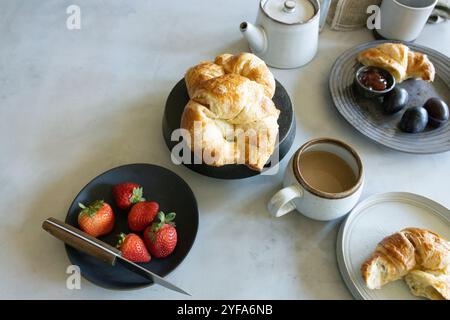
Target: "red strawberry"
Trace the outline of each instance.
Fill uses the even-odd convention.
[[[79,203],[81,210],[78,216],[78,223],[80,228],[85,232],[94,237],[101,236],[107,234],[113,230],[114,224],[115,219],[113,211],[109,204],[108,204],[102,200],[97,200],[86,207],[83,204]]]
[[[112,192],[117,206],[118,207],[123,210],[127,209],[132,206],[132,205],[141,201],[145,201],[146,200],[142,197],[143,193],[143,188],[139,185],[135,183],[125,182],[127,183],[116,184],[118,185],[113,186]]]
[[[129,227],[132,231],[139,232],[143,230],[152,223],[157,214],[159,209],[159,205],[155,202],[150,202],[146,201],[144,202],[139,202],[133,205],[128,215],[128,223]]]
[[[158,215],[160,222],[156,222],[146,228],[144,232],[144,240],[146,244],[148,249],[152,255],[158,258],[163,258],[167,256],[173,252],[177,243],[177,233],[175,228],[175,224],[173,221],[175,217],[176,213],[170,213],[166,215],[162,212],[159,212]]]
[[[136,262],[149,262],[151,259],[151,257],[147,250],[143,240],[137,235],[132,233],[126,235],[122,232],[119,236],[119,240],[117,244],[117,248],[121,250],[123,257],[131,261]]]

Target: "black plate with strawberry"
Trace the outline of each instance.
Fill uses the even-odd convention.
[[[66,219],[67,223],[79,228],[78,219],[80,212],[79,203],[88,205],[96,201],[101,200],[110,205],[114,213],[115,219],[113,230],[99,239],[111,245],[116,246],[119,234],[137,234],[145,240],[145,233],[152,229],[151,223],[144,231],[129,230],[128,215],[132,208],[125,209],[119,201],[120,209],[113,197],[118,195],[113,187],[124,182],[132,182],[143,189],[142,196],[147,202],[151,201],[158,204],[158,210],[163,212],[176,223],[176,235],[177,239],[175,248],[170,254],[163,258],[153,256],[149,262],[140,264],[149,270],[161,276],[165,276],[175,269],[187,255],[194,242],[198,227],[198,211],[196,199],[192,191],[185,181],[169,170],[155,165],[145,164],[131,164],[112,169],[100,175],[87,184],[76,197],[70,207]],[[88,280],[100,286],[113,289],[132,289],[151,285],[152,283],[119,265],[113,267],[66,245],[66,250],[71,263],[80,267],[82,275]],[[141,190],[135,190],[135,194],[130,195],[132,202],[145,201],[139,197]],[[158,214],[153,222],[153,228],[162,222],[158,219],[164,215]],[[174,214],[168,214],[176,212],[176,219]],[[135,205],[131,202],[130,207]]]

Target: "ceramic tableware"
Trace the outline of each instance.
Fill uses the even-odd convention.
[[[387,193],[374,195],[361,202],[354,208],[340,228],[337,244],[337,258],[340,271],[347,286],[356,299],[371,299],[392,300],[421,299],[411,294],[407,285],[401,279],[387,284],[378,290],[371,290],[367,288],[361,275],[360,269],[362,264],[372,253],[383,238],[408,227],[415,227],[427,229],[435,232],[450,240],[450,210],[432,200],[415,194],[400,192]]]
[[[409,41],[414,41],[420,34],[435,6],[438,0],[383,0],[380,9],[380,29],[375,30],[380,36],[386,39]]]
[[[268,209],[271,214],[276,217],[280,217],[292,211],[297,211],[312,219],[324,221],[336,219],[345,215],[355,206],[359,199],[363,188],[364,180],[364,173],[362,161],[356,151],[348,145],[338,140],[327,138],[319,138],[305,143],[293,156],[285,172],[283,184],[284,188],[277,192],[270,200],[268,204]],[[303,155],[309,152],[323,152],[330,153],[346,163],[354,175],[354,183],[348,188],[339,192],[335,192],[325,191],[315,186],[312,182],[306,178],[307,175],[301,161]],[[322,171],[328,168],[324,167],[318,169]],[[331,175],[338,174],[337,172],[331,172]],[[317,171],[320,175],[323,172]],[[329,171],[324,174],[330,174]]]
[[[395,88],[396,82],[395,78],[389,72],[382,69],[374,67],[363,66],[357,70],[355,74],[354,83],[353,81],[354,87],[359,94],[366,98],[371,99],[380,98],[387,94]],[[379,91],[368,87],[363,84],[361,80],[361,75],[369,70],[374,70],[383,76],[387,81],[387,88]]]
[[[355,59],[359,53],[369,48],[378,46],[382,43],[397,41],[374,41],[359,45],[344,52],[336,61],[332,68],[329,80],[329,86],[334,105],[342,116],[358,131],[370,139],[380,144],[399,151],[418,154],[437,153],[450,151],[450,121],[436,129],[428,127],[422,132],[413,134],[402,132],[399,128],[399,124],[403,111],[393,115],[385,115],[378,101],[367,99],[356,93],[352,86],[356,72],[362,65]],[[430,97],[437,97],[448,103],[450,102],[450,58],[432,49],[417,44],[407,43],[411,50],[427,54],[436,69],[436,76],[434,82],[410,79],[396,85],[408,91],[409,97],[408,108],[414,106],[422,106]]]
[[[194,242],[197,233],[199,216],[196,199],[192,191],[185,181],[173,172],[160,166],[148,164],[129,164],[112,169],[95,178],[85,186],[75,198],[69,209],[65,222],[70,225],[78,227],[77,219],[79,212],[78,203],[87,204],[95,200],[102,199],[112,206],[115,216],[115,225],[113,231],[107,235],[98,239],[110,245],[115,246],[117,242],[117,237],[121,232],[128,233],[127,212],[117,208],[113,200],[111,189],[113,185],[128,181],[140,184],[143,188],[146,200],[159,202],[160,210],[167,212],[176,212],[176,226],[178,238],[177,245],[172,254],[163,259],[152,258],[149,263],[140,263],[139,265],[162,277],[166,276],[182,262],[189,252]],[[105,263],[94,257],[66,245],[66,250],[71,264],[79,266],[83,277],[91,282],[100,286],[112,289],[134,289],[151,285],[152,282],[135,273],[131,272],[122,265],[113,266]]]
[[[311,61],[317,52],[320,25],[324,23],[331,0],[324,0],[321,5],[318,0],[261,0],[256,23],[244,22],[240,23],[240,30],[248,42],[252,52],[262,58],[268,65],[278,68],[294,68],[302,66]]]

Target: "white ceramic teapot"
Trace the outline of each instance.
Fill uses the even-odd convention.
[[[294,68],[302,66],[311,61],[317,52],[319,31],[321,27],[325,22],[327,13],[330,5],[330,0],[323,0],[322,4],[317,0],[261,0],[256,22],[255,26],[247,21],[240,24],[240,30],[248,42],[252,52],[264,60],[268,65],[278,68]]]

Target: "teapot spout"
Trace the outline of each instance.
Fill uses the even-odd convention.
[[[240,25],[240,30],[244,37],[247,41],[252,52],[256,54],[261,54],[265,51],[267,46],[265,33],[263,29],[259,27],[257,27],[250,23],[246,22],[242,22]]]

